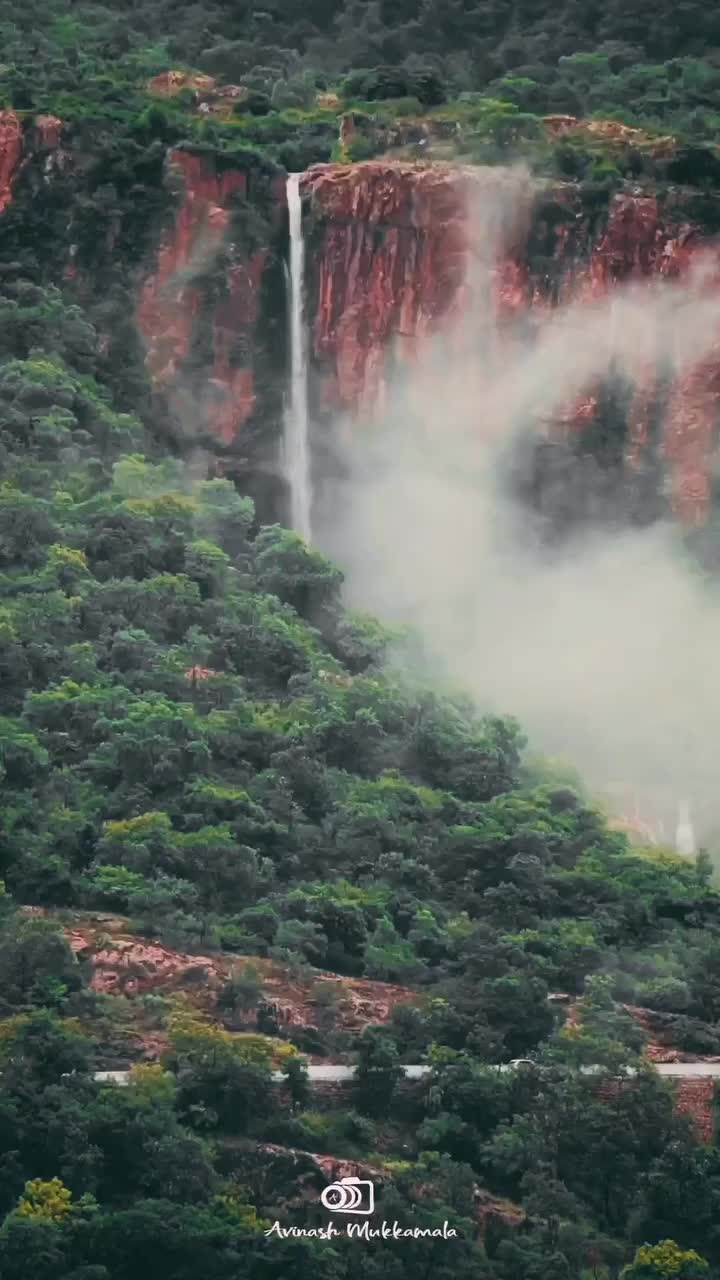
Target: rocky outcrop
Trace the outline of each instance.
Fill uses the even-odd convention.
[[[184,91],[201,98],[216,91],[216,81],[213,77],[199,73],[177,70],[170,70],[154,76],[148,82],[146,88],[151,95],[162,98],[174,98]]]
[[[23,128],[17,113],[11,110],[0,111],[0,212],[4,211],[12,199],[13,187],[23,154]]]
[[[382,1167],[332,1155],[325,1155],[307,1152],[297,1152],[309,1158],[328,1183],[336,1182],[341,1179],[350,1177],[368,1179],[380,1185],[387,1180],[387,1175]],[[279,1149],[264,1145],[265,1152]]]
[[[60,144],[63,128],[63,121],[52,115],[43,114],[36,117],[34,123],[34,127],[37,134],[40,146],[46,149],[57,148]]]
[[[7,109],[0,111],[0,213],[4,212],[12,202],[16,180],[25,160],[39,152],[53,153],[59,147],[64,123],[53,115],[39,115],[24,126],[17,112]],[[49,176],[54,166],[51,158],[49,164],[45,161],[45,176]]]
[[[209,114],[224,117],[230,115],[235,104],[243,101],[251,95],[246,86],[227,84],[219,84],[215,78],[201,73],[178,70],[172,70],[155,75],[147,84],[147,92],[152,96],[166,99],[176,97],[181,94],[196,106],[201,115]]]
[[[284,364],[284,291],[282,257],[284,180],[253,160],[232,162],[211,152],[179,148],[168,155],[169,175],[181,187],[179,208],[158,249],[155,265],[141,289],[136,316],[146,347],[146,365],[155,386],[164,392],[180,429],[192,435],[205,433],[222,445],[232,445],[247,422],[262,415],[277,383],[278,363]],[[280,416],[277,404],[267,417]]]
[[[92,990],[132,997],[154,992],[168,993],[182,990],[208,1009],[214,1009],[218,992],[234,970],[250,964],[258,971],[262,982],[262,999],[283,1026],[312,1026],[318,1023],[320,1001],[318,994],[322,988],[332,988],[335,1025],[346,1030],[359,1031],[366,1025],[387,1022],[398,1005],[418,1003],[422,997],[416,992],[398,985],[360,978],[345,978],[320,971],[305,979],[294,978],[283,966],[265,958],[186,953],[172,949],[153,940],[127,933],[127,920],[121,917],[96,916],[66,930],[68,941],[74,952],[89,965]]]
[[[572,136],[587,140],[600,139],[607,144],[616,144],[616,150],[629,146],[637,148],[656,159],[672,158],[678,149],[676,139],[670,135],[659,137],[641,129],[632,127],[615,120],[587,120],[564,114],[556,114],[543,117],[543,122],[548,133],[555,138]]]
[[[191,990],[201,985],[204,991],[217,992],[229,973],[229,966],[216,957],[181,953],[146,939],[125,936],[86,927],[67,930],[67,938],[72,950],[91,967],[90,986],[94,991],[131,997],[156,991]]]

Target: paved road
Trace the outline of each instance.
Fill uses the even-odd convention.
[[[703,1077],[720,1078],[720,1062],[690,1062],[681,1063],[656,1064],[655,1069],[659,1075],[667,1077],[696,1078]],[[310,1083],[329,1082],[341,1083],[353,1080],[354,1067],[346,1065],[332,1064],[308,1065],[308,1075]],[[123,1085],[129,1084],[130,1071],[106,1071],[95,1073],[95,1081]],[[408,1079],[420,1079],[430,1073],[431,1068],[424,1064],[413,1064],[402,1067]],[[596,1066],[587,1066],[581,1069],[584,1074],[594,1074],[600,1072],[603,1068]],[[497,1069],[502,1072],[517,1069],[516,1064],[500,1064]],[[285,1078],[281,1072],[275,1072],[272,1077],[280,1082]],[[626,1073],[633,1076],[636,1072],[630,1067]]]
[[[720,1078],[720,1063],[708,1062],[692,1062],[688,1063],[680,1063],[658,1064],[656,1068],[659,1074],[664,1076],[690,1078],[688,1077],[707,1077]]]

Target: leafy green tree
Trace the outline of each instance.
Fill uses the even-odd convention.
[[[255,513],[252,500],[239,494],[230,481],[222,479],[214,479],[201,482],[196,491],[198,510],[195,520],[196,527],[201,536],[217,543],[234,560],[249,553],[249,535],[255,519]]]
[[[720,945],[715,938],[708,938],[695,955],[689,974],[690,995],[691,999],[690,1011],[709,1022],[716,1022],[720,1017]]]
[[[55,1221],[40,1217],[28,1217],[15,1214],[6,1218],[0,1229],[0,1263],[3,1275],[8,1280],[20,1280],[28,1275],[28,1271],[39,1280],[53,1280],[64,1271],[68,1261],[68,1242],[62,1229]]]
[[[16,1010],[41,1005],[59,1006],[69,993],[80,990],[82,983],[82,976],[79,965],[62,932],[53,921],[35,917],[18,916],[12,916],[0,924],[0,977],[1,997],[6,1009]]]
[[[218,995],[217,1004],[219,1009],[227,1011],[232,1015],[236,1014],[247,1015],[256,1011],[261,999],[263,990],[263,981],[261,973],[255,966],[249,964],[232,972]]]
[[[319,553],[309,549],[297,535],[278,526],[272,526],[260,532],[254,543],[254,554],[258,586],[294,607],[300,615],[310,621],[318,621],[322,610],[337,604],[342,575],[332,563]]]
[[[386,981],[405,982],[416,980],[423,974],[424,968],[416,953],[411,941],[402,939],[388,917],[382,917],[368,941],[365,958],[366,971],[370,977]]]
[[[7,786],[20,789],[31,787],[44,777],[47,772],[49,764],[48,754],[34,735],[23,730],[22,726],[9,718],[0,717],[0,775]]]
[[[639,1248],[632,1263],[623,1269],[621,1274],[624,1280],[691,1280],[699,1280],[709,1272],[708,1262],[693,1250],[683,1251],[674,1241],[667,1239],[655,1245],[645,1245]]]
[[[361,1112],[373,1116],[387,1115],[392,1102],[396,1088],[403,1075],[399,1062],[399,1056],[393,1040],[382,1028],[366,1027],[358,1041],[357,1064],[355,1073],[354,1092],[356,1103]]]
[[[290,1057],[283,1064],[282,1070],[286,1080],[292,1108],[296,1111],[303,1109],[307,1102],[309,1094],[309,1078],[307,1069],[302,1059],[298,1057]]]
[[[289,920],[280,922],[275,938],[275,947],[280,954],[290,950],[298,952],[311,963],[320,965],[325,961],[327,953],[327,938],[318,924],[312,921],[299,921]]]
[[[4,1023],[0,1049],[4,1084],[9,1088],[17,1087],[38,1088],[56,1082],[63,1076],[88,1073],[93,1063],[95,1046],[92,1040],[80,1030],[75,1020],[62,1020],[44,1007],[29,1014],[17,1015]]]

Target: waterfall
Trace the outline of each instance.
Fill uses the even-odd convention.
[[[695,855],[696,851],[695,833],[687,801],[681,801],[678,806],[678,820],[676,830],[675,844],[677,852],[689,857]]]
[[[293,527],[307,542],[311,538],[311,493],[308,406],[308,375],[305,318],[304,313],[304,244],[302,230],[302,210],[299,173],[287,175],[287,199],[289,218],[289,263],[290,291],[289,332],[291,359],[290,395],[285,417],[284,449],[286,476],[289,484],[291,499],[291,522]]]

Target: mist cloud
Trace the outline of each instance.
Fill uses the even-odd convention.
[[[648,529],[592,529],[552,550],[538,540],[537,518],[511,494],[506,481],[508,460],[529,428],[537,432],[614,363],[627,379],[641,380],[659,348],[670,355],[677,373],[709,355],[720,336],[720,302],[707,285],[715,265],[709,260],[682,284],[651,282],[590,303],[571,304],[546,317],[533,339],[506,341],[497,334],[486,282],[496,256],[491,236],[487,254],[476,257],[475,306],[460,333],[438,340],[421,362],[402,368],[376,421],[334,433],[345,476],[320,503],[316,538],[345,568],[349,602],[417,628],[441,673],[473,694],[481,708],[517,715],[539,749],[569,757],[596,787],[637,789],[648,818],[663,817],[671,838],[676,802],[688,796],[701,834],[720,822],[720,796],[715,758],[720,712],[720,597],[687,557],[677,527],[659,523]]]

